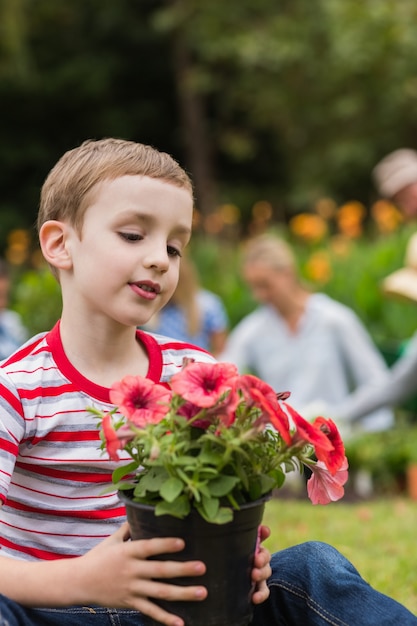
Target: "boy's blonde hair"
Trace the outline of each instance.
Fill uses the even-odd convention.
[[[51,220],[67,221],[77,229],[81,231],[85,211],[91,198],[91,191],[98,183],[128,175],[146,176],[158,179],[189,190],[192,195],[192,183],[187,173],[170,155],[147,145],[131,141],[113,138],[85,141],[80,146],[66,152],[51,170],[42,186],[37,224],[39,230],[44,222]]]

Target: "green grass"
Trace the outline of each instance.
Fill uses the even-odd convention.
[[[267,503],[263,522],[271,528],[271,536],[265,544],[272,552],[309,540],[319,540],[333,545],[352,562],[366,580],[375,588],[402,603],[413,613],[417,614],[417,574],[416,570],[417,554],[416,532],[417,502],[407,499],[389,499],[350,504],[342,501],[325,506],[313,506],[309,500],[303,501],[287,499],[278,497]]]

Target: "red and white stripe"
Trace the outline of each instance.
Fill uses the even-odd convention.
[[[4,503],[0,510],[0,554],[27,560],[52,559],[80,556],[116,530],[125,518],[125,512],[115,491],[107,492],[115,465],[101,450],[97,421],[87,408],[93,406],[105,410],[113,408],[109,401],[109,390],[86,379],[68,361],[61,342],[58,323],[50,332],[37,335],[0,365],[0,501]],[[184,355],[199,361],[213,361],[213,357],[200,348],[138,330],[138,339],[145,345],[150,361],[148,377],[156,382],[167,383],[173,374],[181,368]]]

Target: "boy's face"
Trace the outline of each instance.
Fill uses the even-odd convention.
[[[190,238],[192,221],[193,201],[189,191],[158,179],[138,176],[124,176],[111,181],[105,181],[98,186],[86,211],[80,238],[71,227],[67,244],[72,263],[72,292],[77,300],[77,306],[81,305],[92,318],[103,315],[125,325],[142,325],[169,300],[177,285],[181,255]]]

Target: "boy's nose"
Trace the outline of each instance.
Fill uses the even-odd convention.
[[[149,249],[144,259],[144,265],[147,267],[153,267],[157,269],[162,272],[168,271],[169,265],[169,258],[167,249],[166,245],[163,247],[155,245]]]

